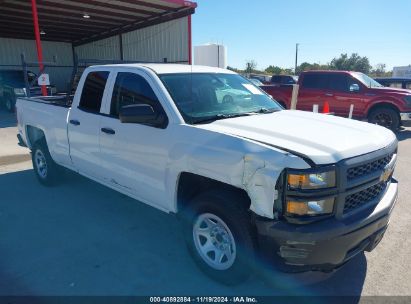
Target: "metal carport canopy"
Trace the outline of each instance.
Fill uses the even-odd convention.
[[[80,45],[138,29],[161,23],[193,14],[197,6],[195,2],[180,0],[56,0],[37,0],[37,6],[40,30],[42,31],[41,40],[50,41],[70,42],[74,46]],[[33,39],[33,22],[31,2],[27,0],[0,0],[0,37],[5,37],[23,39]]]

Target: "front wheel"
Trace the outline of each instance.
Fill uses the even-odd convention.
[[[191,203],[182,217],[184,234],[191,254],[199,267],[205,274],[218,281],[228,285],[238,284],[246,280],[250,276],[255,260],[255,239],[248,212],[238,197],[234,197],[226,193],[210,191],[196,197]]]
[[[374,110],[369,114],[368,121],[370,123],[376,124],[382,126],[383,126],[394,131],[398,130],[400,126],[400,118],[398,112],[393,109],[385,107],[381,107]]]

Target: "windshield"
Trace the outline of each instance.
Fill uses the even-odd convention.
[[[383,87],[382,85],[370,77],[364,74],[359,72],[355,72],[354,74],[353,72],[353,76],[360,81],[366,86],[369,88],[379,87]]]
[[[193,123],[207,122],[207,119],[213,120],[258,113],[266,113],[281,110],[281,106],[248,80],[237,74],[209,73],[179,73],[177,74],[168,74],[160,75],[160,78],[169,92],[186,122]]]
[[[254,85],[259,86],[263,85],[263,84],[260,80],[256,79],[250,79],[248,80],[254,84]]]

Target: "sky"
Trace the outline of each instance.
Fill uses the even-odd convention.
[[[326,64],[342,53],[357,53],[361,56],[367,56],[373,66],[380,63],[385,63],[389,71],[395,66],[411,65],[411,0],[406,0],[217,0],[192,0],[199,4],[192,18],[193,46],[209,43],[221,43],[227,47],[228,66],[244,69],[246,60],[256,60],[257,68],[262,70],[271,65],[293,69],[295,60],[295,45],[299,42],[299,63],[306,62]]]

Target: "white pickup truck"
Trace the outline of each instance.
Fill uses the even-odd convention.
[[[270,261],[284,271],[330,271],[342,265],[360,252],[372,250],[380,241],[388,225],[390,214],[397,200],[397,181],[392,177],[397,157],[397,139],[391,131],[380,126],[328,115],[286,110],[246,79],[228,70],[198,66],[163,64],[124,64],[95,66],[86,69],[80,80],[71,105],[56,102],[57,97],[21,98],[17,100],[18,137],[31,149],[34,171],[41,183],[49,186],[57,181],[59,168],[65,167],[165,212],[178,214],[190,252],[201,269],[216,280],[233,284],[246,280],[255,261]]]

